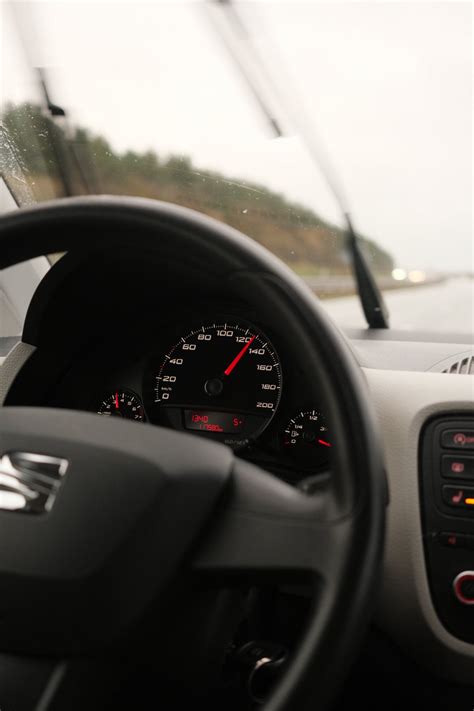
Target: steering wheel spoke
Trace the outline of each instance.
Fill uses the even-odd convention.
[[[338,515],[338,511],[330,484],[315,495],[308,495],[243,460],[236,459],[232,479],[228,485],[219,511],[209,526],[194,559],[193,567],[197,572],[210,574],[222,579],[231,577],[244,578],[254,581],[271,576],[280,581],[297,577],[306,576],[310,579],[328,580],[334,573],[347,525]]]

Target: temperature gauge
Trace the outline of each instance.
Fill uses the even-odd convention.
[[[327,461],[332,444],[331,437],[324,417],[319,410],[314,409],[307,411],[302,411],[290,420],[283,434],[283,444],[290,454],[294,455],[300,459],[307,460],[309,464]]]

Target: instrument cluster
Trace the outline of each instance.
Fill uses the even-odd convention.
[[[316,402],[308,402],[305,395],[304,372],[299,373],[291,363],[283,362],[270,336],[260,326],[240,317],[225,316],[172,328],[160,339],[161,347],[153,348],[132,367],[126,367],[108,374],[109,387],[103,392],[94,392],[93,399],[86,408],[103,416],[116,417],[168,427],[220,441],[238,451],[240,456],[249,458],[289,479],[318,470],[327,470],[333,442],[323,413]]]

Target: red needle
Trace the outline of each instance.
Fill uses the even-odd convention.
[[[244,355],[256,337],[254,334],[252,337],[245,345],[229,365],[224,372],[226,376],[230,375],[230,374],[241,359]]]
[[[115,405],[116,409],[119,409],[118,392],[116,392],[115,397]]]
[[[328,442],[324,440],[320,439],[318,439],[318,443],[327,447],[332,447],[332,445]]]

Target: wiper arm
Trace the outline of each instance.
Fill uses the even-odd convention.
[[[362,308],[369,328],[389,328],[389,313],[381,292],[377,284],[363,252],[361,248],[361,241],[357,236],[353,228],[350,216],[346,212],[347,230],[347,248],[352,258],[352,264]]]
[[[21,3],[10,3],[8,7],[12,14],[12,18],[17,30],[27,62],[32,71],[37,72],[40,88],[43,95],[46,108],[51,118],[51,122],[48,129],[52,149],[57,164],[57,168],[65,196],[71,196],[78,193],[76,189],[78,175],[87,193],[97,192],[94,188],[93,177],[89,178],[80,158],[77,152],[76,146],[70,138],[72,134],[64,108],[52,101],[45,72],[39,67],[34,59],[34,47],[38,40],[32,21],[31,10],[21,7]]]
[[[79,176],[87,193],[91,193],[96,192],[92,183],[89,179],[76,150],[74,142],[69,139],[69,131],[66,112],[62,107],[52,102],[44,70],[41,68],[37,68],[40,83],[43,93],[46,105],[53,121],[53,125],[59,123],[58,118],[64,125],[57,125],[58,131],[52,130],[50,133],[53,150],[54,151],[64,190],[66,196],[71,196],[77,193],[74,187],[74,171],[71,165],[71,161]]]
[[[47,107],[52,117],[66,117],[66,113],[63,108],[55,104],[51,101],[44,71],[42,68],[38,68],[38,72],[40,83],[41,84]]]
[[[285,126],[291,125],[301,137],[314,163],[324,176],[346,219],[347,231],[346,247],[350,257],[360,301],[369,328],[389,328],[389,314],[382,295],[361,247],[361,242],[354,228],[342,189],[327,155],[315,138],[314,128],[312,131],[307,122],[285,105],[283,98],[284,93],[259,52],[243,18],[237,10],[233,0],[212,0],[216,10],[220,9],[222,21],[218,24],[219,17],[215,14],[211,18],[218,34],[225,33],[224,41],[225,45],[251,92],[259,109],[272,129],[272,133],[277,137],[285,135]],[[301,102],[288,102],[296,105]]]
[[[62,128],[57,126],[55,120],[59,117],[66,119],[66,114],[63,108],[55,104],[51,101],[46,81],[45,73],[41,68],[37,68],[38,75],[47,108],[53,120],[53,124],[52,128],[49,132],[52,148],[54,153],[65,196],[71,196],[75,194],[74,187],[74,180],[69,166],[67,152],[64,143],[64,137]]]

